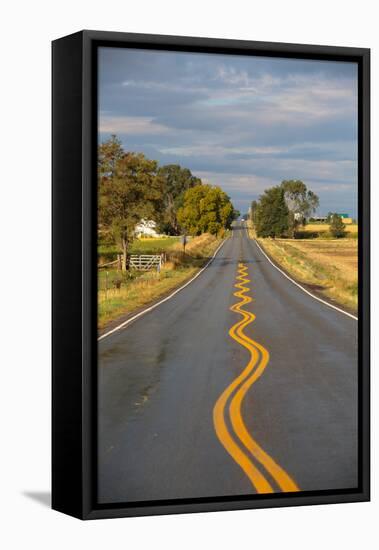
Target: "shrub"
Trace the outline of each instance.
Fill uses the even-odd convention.
[[[336,214],[332,214],[331,221],[329,230],[331,235],[335,238],[341,238],[345,237],[346,233],[346,229],[344,224],[340,216]]]

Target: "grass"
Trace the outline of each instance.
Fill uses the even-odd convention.
[[[329,224],[325,223],[308,223],[305,227],[306,232],[307,231],[314,231],[321,232],[328,231],[330,226]],[[357,232],[358,230],[358,224],[345,224],[346,231],[349,232]]]
[[[119,317],[127,315],[163,296],[169,291],[179,286],[195,274],[204,264],[222,240],[210,235],[204,234],[189,241],[186,247],[186,254],[183,255],[182,246],[178,239],[172,240],[165,250],[167,254],[167,260],[160,273],[154,270],[147,272],[132,271],[126,274],[116,270],[99,270],[98,277],[98,328],[103,328],[111,321]],[[136,253],[150,253],[151,248],[138,248]],[[163,249],[155,248],[152,253],[161,252]],[[143,239],[144,246],[149,239]],[[116,281],[120,283],[118,289],[116,285]],[[153,239],[156,241],[165,239]]]
[[[354,239],[327,239],[320,238],[292,239],[257,239],[260,244],[273,259],[298,281],[306,285],[311,285],[313,289],[350,310],[356,312],[358,303],[358,241]],[[248,220],[247,225],[250,238],[256,239],[256,234],[252,223]],[[321,224],[312,224],[305,227],[313,232],[313,225],[320,227]],[[329,225],[323,224],[328,232]],[[357,231],[357,225],[353,226]]]
[[[303,227],[305,228],[300,228],[298,232],[298,237],[303,238],[331,238],[329,231],[330,225],[326,223],[310,223]],[[358,238],[358,224],[346,224],[345,226],[347,238]]]
[[[163,252],[169,250],[179,243],[181,237],[168,237],[164,238],[152,238],[136,239],[133,243],[131,247],[131,254],[153,254]]]
[[[249,237],[252,239],[256,239],[256,234],[254,226],[251,220],[247,220],[246,224],[247,226]]]
[[[310,223],[298,229],[296,238],[299,239],[328,239],[326,238],[333,239],[329,232],[330,225],[326,223]],[[358,224],[345,224],[346,232],[346,238],[358,238]],[[249,233],[251,238],[255,238],[255,232],[252,224],[249,219],[247,222]]]
[[[295,240],[285,239],[257,239],[270,256],[298,281],[306,285],[311,285],[317,291],[326,297],[355,312],[357,311],[358,299],[358,241],[351,239],[333,239],[328,240],[318,239]]]

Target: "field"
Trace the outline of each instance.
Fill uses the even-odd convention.
[[[130,271],[125,274],[115,269],[110,270],[100,269],[98,275],[98,325],[100,329],[105,327],[109,322],[119,317],[127,315],[164,295],[169,291],[178,286],[195,274],[212,254],[222,240],[208,234],[204,234],[189,241],[186,247],[186,252],[184,256],[179,238],[161,239],[142,239],[135,242],[131,250],[134,254],[143,253],[155,253],[166,252],[167,260],[159,274],[155,269],[148,272]]]
[[[130,248],[130,254],[155,254],[167,251],[179,244],[180,237],[165,237],[161,238],[149,238],[135,239]],[[116,259],[119,252],[120,254],[120,249],[114,245],[108,245],[100,244],[98,247],[98,263],[100,264],[112,261]]]
[[[298,281],[309,286],[315,291],[323,295],[327,298],[338,303],[356,313],[358,302],[358,241],[354,239],[319,239],[257,239],[270,256]]]
[[[299,228],[298,235],[304,238],[316,238],[320,237],[325,238],[329,237],[328,233],[329,231],[329,224],[323,223],[309,223],[303,228]],[[345,226],[347,238],[358,238],[358,224],[346,224]]]
[[[328,231],[330,226],[326,223],[309,223],[305,226],[305,230],[312,231]],[[348,233],[349,232],[357,232],[358,230],[358,225],[356,224],[346,224],[345,227]]]

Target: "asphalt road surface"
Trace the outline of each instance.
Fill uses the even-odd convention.
[[[148,500],[245,495],[260,493],[353,488],[357,486],[357,321],[317,301],[297,287],[270,264],[243,227],[236,227],[213,261],[198,278],[172,298],[124,328],[99,341],[99,364],[98,487],[100,503],[134,502]]]

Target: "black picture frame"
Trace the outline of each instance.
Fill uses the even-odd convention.
[[[52,508],[81,519],[89,519],[273,507],[365,501],[370,499],[370,182],[370,49],[292,44],[92,31],[82,31],[54,41],[52,45],[53,103],[52,145],[53,215],[53,254],[52,405]],[[97,124],[97,47],[109,46],[194,52],[271,56],[304,59],[351,61],[358,63],[359,87],[359,158],[358,163],[359,185],[359,325],[359,486],[357,490],[323,491],[239,497],[147,502],[128,505],[98,505],[96,497],[96,343],[97,328],[96,307],[96,176]]]

